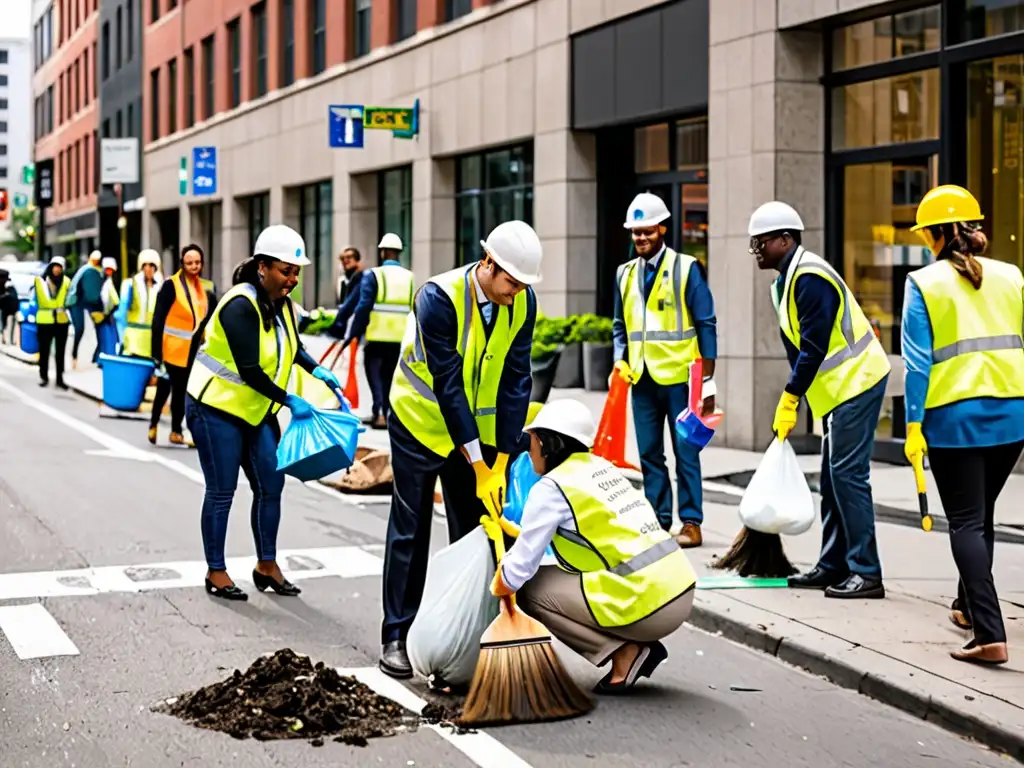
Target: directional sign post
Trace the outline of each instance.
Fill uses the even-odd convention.
[[[215,147],[194,147],[192,151],[192,195],[197,196],[209,196],[217,193],[217,151]]]
[[[364,111],[364,128],[369,129],[400,131],[411,131],[413,124],[414,108],[409,108],[367,106]]]
[[[364,147],[364,109],[362,105],[331,105],[329,109],[329,140],[331,148],[349,148],[358,149]]]

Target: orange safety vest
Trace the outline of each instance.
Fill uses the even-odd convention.
[[[180,271],[173,275],[171,279],[175,290],[175,300],[166,317],[162,342],[163,361],[168,364],[183,368],[187,366],[192,337],[208,312],[208,296],[198,279],[190,280]]]

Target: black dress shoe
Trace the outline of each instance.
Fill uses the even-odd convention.
[[[808,572],[788,577],[788,585],[790,588],[813,589],[825,589],[839,584],[844,581],[845,577],[832,571],[816,566]]]
[[[885,591],[881,579],[873,578],[866,578],[858,574],[853,574],[840,584],[826,588],[825,593],[826,597],[845,599],[881,599],[885,597]]]
[[[56,388],[62,391],[69,391],[69,386],[62,380],[58,380],[56,383]]]
[[[393,678],[400,679],[407,679],[412,677],[413,671],[407,654],[405,641],[391,641],[383,646],[379,666],[384,673]]]
[[[224,587],[217,587],[208,577],[205,581],[205,588],[207,593],[212,596],[222,599],[236,601],[248,601],[248,595],[234,584]]]
[[[268,588],[273,590],[276,594],[284,596],[298,596],[302,590],[283,577],[281,582],[276,581],[273,577],[265,575],[255,570],[252,573],[253,582],[258,591],[263,592]]]

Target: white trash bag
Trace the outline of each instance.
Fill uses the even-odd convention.
[[[429,562],[421,605],[407,637],[407,651],[413,670],[439,688],[445,684],[464,685],[471,682],[478,661],[480,640],[483,633],[499,613],[499,602],[489,592],[496,568],[490,542],[481,526],[468,535],[435,554]]]
[[[739,508],[740,518],[746,528],[763,533],[772,534],[798,535],[807,531],[812,525],[816,514],[811,493],[794,451],[789,442],[775,439],[768,448],[744,493]]]

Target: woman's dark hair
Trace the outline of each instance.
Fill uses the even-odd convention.
[[[539,428],[531,430],[537,437],[540,444],[541,456],[546,459],[546,471],[550,471],[558,467],[573,454],[589,452],[587,447],[574,438],[562,434],[545,428]]]
[[[251,284],[256,288],[258,305],[265,330],[270,330],[276,313],[275,307],[263,287],[259,278],[259,269],[260,263],[268,267],[276,260],[268,256],[259,255],[249,258],[242,262],[235,270],[233,274],[233,286],[245,283]]]
[[[183,265],[185,255],[190,252],[193,251],[197,252],[200,256],[201,262],[205,264],[205,255],[203,249],[198,244],[190,243],[182,248],[180,252],[179,265]]]
[[[970,282],[975,289],[980,289],[983,277],[982,265],[973,257],[983,254],[987,248],[988,242],[987,237],[977,225],[970,223],[952,224],[948,223],[930,227],[929,231],[935,240],[942,238],[944,242],[943,247],[936,257],[939,260],[949,260],[956,271]]]

